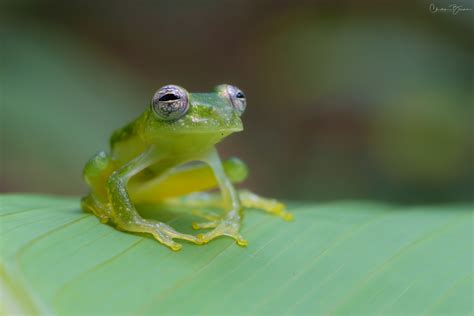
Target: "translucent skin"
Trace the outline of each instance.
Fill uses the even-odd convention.
[[[239,245],[244,246],[248,243],[239,233],[243,208],[256,208],[281,217],[286,220],[292,219],[292,215],[286,211],[284,205],[276,200],[263,198],[247,191],[236,191],[232,183],[244,180],[247,175],[247,168],[244,163],[235,158],[222,162],[214,146],[231,133],[243,130],[240,114],[234,107],[220,86],[212,93],[188,93],[189,105],[188,112],[176,121],[166,121],[158,119],[151,106],[138,118],[124,127],[114,132],[110,141],[111,149],[109,154],[101,150],[87,162],[83,172],[84,178],[90,189],[90,193],[82,199],[82,207],[84,211],[92,212],[104,223],[111,221],[119,230],[131,232],[149,233],[156,239],[173,250],[181,250],[181,245],[172,239],[181,239],[198,244],[204,244],[219,236],[228,236],[234,238]],[[206,233],[195,236],[178,232],[166,224],[153,220],[142,218],[135,209],[134,204],[139,202],[156,203],[199,208],[218,207],[224,211],[222,216],[199,213],[208,222],[192,224],[195,229],[213,229]],[[200,193],[198,192],[218,187],[221,194]],[[204,164],[181,167],[191,161],[200,161]]]

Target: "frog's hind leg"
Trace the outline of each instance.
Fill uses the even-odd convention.
[[[81,199],[81,206],[84,211],[92,213],[97,216],[102,223],[106,223],[110,217],[110,207],[107,196],[106,187],[106,183],[107,179],[113,171],[113,163],[109,156],[106,152],[102,151],[91,158],[87,163],[84,169],[83,173],[85,181],[90,188],[90,193]]]
[[[212,228],[223,216],[208,212],[200,211],[204,209],[213,208],[223,209],[224,204],[220,193],[216,193],[198,192],[217,188],[217,182],[210,168],[205,165],[198,165],[182,169],[177,169],[167,174],[162,178],[157,178],[145,183],[140,184],[130,188],[131,197],[135,201],[150,202],[155,202],[165,206],[170,206],[176,208],[182,207],[194,209],[193,213],[207,220],[207,223],[197,224],[192,225],[196,228]],[[287,211],[284,204],[274,199],[264,198],[246,190],[238,191],[239,197],[244,208],[253,208],[262,210],[270,214],[278,216],[286,220],[291,220],[294,216]],[[243,181],[246,177],[248,172],[245,164],[240,160],[236,158],[232,158],[223,162],[223,168],[226,175],[232,183],[237,183]]]
[[[188,194],[217,188],[218,184],[213,172],[209,166],[204,164],[194,164],[172,169],[148,181],[137,181],[129,184],[129,193],[134,203],[158,204],[165,207],[168,206],[176,209],[181,208],[205,208],[214,207],[222,208],[220,195],[201,195],[196,198],[194,194],[188,197]],[[225,174],[231,182],[235,183],[243,181],[246,177],[248,172],[245,164],[240,160],[236,158],[232,158],[223,162],[223,167]],[[221,215],[200,212],[201,217],[205,215],[208,220],[216,220],[222,217]]]
[[[198,192],[217,188],[218,184],[212,171],[207,165],[194,165],[194,166],[176,169],[146,182],[129,183],[129,193],[132,199],[136,203],[156,203],[166,207],[193,209],[193,213],[199,217],[203,218],[206,222],[202,223],[193,223],[193,228],[198,229],[216,228],[223,219],[223,215],[210,212],[204,209],[214,208],[223,209],[224,203],[220,193],[214,193]],[[268,213],[278,216],[286,220],[292,220],[292,214],[286,211],[284,204],[276,200],[261,197],[248,191],[239,191],[238,194],[244,208],[254,208],[263,210]],[[223,167],[225,174],[231,182],[236,183],[244,180],[248,174],[246,165],[238,159],[234,158],[223,161]]]
[[[96,200],[93,194],[91,192],[90,194],[86,196],[81,199],[81,207],[84,211],[93,213],[102,223],[106,223],[109,221],[110,217],[109,218],[110,209],[105,205]]]
[[[247,208],[253,208],[262,210],[269,214],[277,216],[287,221],[293,220],[293,214],[287,211],[285,204],[275,199],[266,198],[258,195],[247,190],[241,190],[238,192],[243,206]]]
[[[193,228],[198,229],[211,228],[216,227],[221,217],[217,214],[210,212],[201,211],[207,208],[223,208],[223,203],[220,194],[216,193],[199,192],[180,197],[165,200],[164,202],[170,205],[177,206],[182,206],[194,209],[193,214],[206,220],[208,222],[200,223],[193,223]],[[287,211],[285,205],[277,200],[262,197],[247,190],[238,190],[239,197],[244,208],[252,208],[262,210],[269,214],[277,216],[287,221],[293,220],[293,214]]]
[[[162,204],[172,200],[177,197],[184,196],[191,193],[214,189],[218,187],[217,181],[211,169],[207,166],[202,164],[187,166],[172,169],[157,177],[147,181],[138,181],[129,184],[129,193],[132,199],[136,203],[155,203]],[[248,172],[245,164],[240,160],[236,158],[232,158],[223,162],[223,168],[226,175],[234,184],[242,181],[246,178]]]

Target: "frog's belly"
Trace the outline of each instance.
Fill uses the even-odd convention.
[[[135,203],[152,202],[159,202],[165,199],[188,194],[193,192],[209,190],[217,187],[217,182],[211,170],[207,165],[200,164],[172,170],[159,176],[161,167],[150,168],[141,174],[137,175],[137,178],[130,182],[128,188],[130,196]],[[151,176],[155,173],[155,177]]]

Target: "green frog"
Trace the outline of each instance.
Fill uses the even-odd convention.
[[[151,234],[155,239],[173,250],[179,250],[182,246],[174,240],[179,239],[198,244],[204,244],[220,236],[227,236],[235,239],[238,245],[246,246],[247,242],[240,233],[243,212],[244,208],[256,208],[281,217],[286,220],[292,220],[292,214],[286,211],[284,204],[276,200],[261,197],[247,190],[237,191],[232,184],[245,180],[248,172],[246,165],[240,160],[236,158],[221,161],[215,145],[230,134],[244,130],[241,118],[246,108],[247,101],[244,93],[235,86],[225,84],[217,86],[211,93],[190,93],[180,86],[174,85],[167,85],[159,89],[153,96],[149,107],[135,120],[112,134],[109,152],[101,151],[94,156],[86,163],[83,174],[84,178],[90,189],[90,193],[82,199],[81,204],[84,211],[91,212],[104,223],[111,222],[121,231]],[[165,223],[142,217],[135,208],[135,203],[154,203],[203,209],[212,207],[222,209],[222,215],[200,212],[195,212],[205,219],[205,223],[193,223],[193,229],[211,229],[196,236],[179,232]],[[218,187],[219,193],[206,192]]]

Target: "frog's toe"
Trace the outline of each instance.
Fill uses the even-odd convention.
[[[203,244],[203,241],[194,236],[191,235],[181,234],[178,233],[178,235],[169,235],[163,236],[163,234],[153,234],[155,238],[156,239],[161,243],[165,245],[174,251],[178,251],[182,249],[182,245],[181,244],[174,241],[173,238],[186,240],[192,242],[196,244]]]
[[[192,226],[195,230],[204,229],[214,228],[218,226],[218,221],[210,221],[212,222],[196,223],[192,223]]]
[[[283,220],[288,221],[292,221],[294,219],[294,215],[291,213],[285,210],[283,210],[278,216],[282,218]]]
[[[182,245],[173,241],[173,242],[166,243],[165,245],[168,246],[171,250],[176,251],[177,251],[181,250],[182,246]]]
[[[196,209],[192,211],[192,212],[193,215],[197,216],[209,221],[216,221],[222,218],[221,217],[221,216],[212,212],[207,212],[200,210],[196,210]]]
[[[107,224],[110,218],[109,217],[105,215],[100,215],[102,216],[98,216],[99,219],[102,224]]]
[[[248,245],[248,241],[241,236],[239,234],[238,238],[235,239],[237,244],[240,246],[245,247]]]
[[[227,225],[224,223],[220,223],[215,229],[207,233],[203,234],[198,234],[197,236],[203,243],[207,243],[212,240],[220,236],[227,236],[233,238],[239,246],[246,246],[248,245],[248,241],[243,238],[238,231],[234,225]]]
[[[294,218],[293,214],[287,211],[285,204],[282,203],[276,200],[273,200],[262,206],[262,209],[271,214],[273,214],[281,218],[286,221],[290,221]]]
[[[247,190],[244,190],[239,192],[242,203],[244,207],[249,208],[253,208],[262,210],[268,213],[279,217],[286,221],[290,221],[293,220],[293,214],[287,211],[285,204],[279,201],[274,199],[270,199],[259,196]]]
[[[109,210],[101,203],[96,200],[92,194],[89,194],[89,195],[81,199],[81,206],[84,211],[92,213],[98,218],[101,223],[105,224],[109,221],[110,217],[108,216]]]
[[[199,245],[203,244],[203,241],[197,237],[192,235],[184,234],[180,234],[179,236],[173,237],[175,238],[182,239]]]
[[[175,251],[179,251],[182,247],[182,245],[174,241],[173,240],[170,236],[168,236],[162,232],[155,232],[157,233],[153,233],[154,238],[164,245],[168,247],[172,250]]]
[[[199,238],[196,236],[191,235],[187,234],[180,233],[178,232],[173,232],[175,233],[170,233],[169,236],[174,239],[180,239],[184,240],[197,244],[203,244],[203,241]]]
[[[153,234],[157,240],[171,248],[173,250],[180,250],[182,246],[179,244],[173,241],[173,239],[179,239],[188,241],[197,244],[203,244],[202,240],[195,236],[178,232],[171,227],[165,224],[159,223],[155,233]]]

